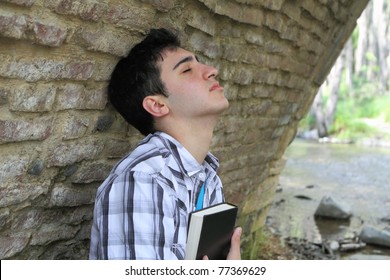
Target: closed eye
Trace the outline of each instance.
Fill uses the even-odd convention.
[[[185,70],[181,73],[183,73],[190,72],[191,70],[191,68],[189,68]]]

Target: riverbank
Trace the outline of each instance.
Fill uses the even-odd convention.
[[[340,144],[354,144],[369,147],[390,148],[390,123],[386,122],[383,117],[377,118],[364,118],[355,120],[370,128],[371,132],[367,135],[360,133],[348,131],[343,131],[338,134],[327,136],[329,137],[319,137],[317,129],[309,130],[303,130],[299,129],[297,136],[298,139],[313,141],[321,143]],[[345,133],[349,135],[349,137],[345,137]]]
[[[259,251],[258,258],[260,260],[340,260],[344,259],[355,260],[390,260],[390,255],[360,253],[360,250],[351,248],[349,253],[347,252],[342,253],[337,251],[335,252],[326,244],[316,244],[304,239],[292,238],[290,237],[286,238],[276,234],[271,233],[269,229],[265,229],[267,237],[265,242]],[[371,248],[374,253],[376,248]]]
[[[280,177],[280,184],[274,198],[274,202],[268,214],[264,240],[270,240],[271,245],[267,245],[259,254],[262,259],[390,259],[390,249],[368,246],[360,248],[357,238],[365,225],[372,225],[381,229],[390,228],[390,195],[389,183],[390,179],[390,150],[385,148],[364,147],[355,145],[336,145],[295,140],[286,152],[287,161],[286,166]],[[322,198],[328,194],[350,207],[353,213],[351,219],[345,222],[338,222],[334,220],[319,220],[314,218],[314,214]],[[335,241],[352,251],[341,253],[337,251],[331,252],[327,241]]]
[[[303,239],[293,238],[290,237],[286,238],[274,233],[272,233],[270,229],[266,227],[263,231],[264,236],[264,240],[258,254],[258,259],[263,260],[333,260],[339,258],[335,255],[330,253],[322,246],[318,244],[315,244]]]

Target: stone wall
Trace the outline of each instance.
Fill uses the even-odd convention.
[[[185,47],[196,52],[202,60],[220,68],[220,78],[231,104],[229,111],[222,118],[216,130],[212,150],[221,160],[221,177],[224,183],[227,200],[240,205],[239,224],[244,227],[243,249],[245,258],[256,258],[257,248],[256,237],[264,223],[284,162],[283,153],[295,134],[298,121],[306,114],[318,89],[338,55],[368,0],[191,0],[0,0],[0,259],[87,259],[92,211],[96,188],[108,173],[114,163],[138,142],[141,136],[124,122],[107,103],[106,85],[112,70],[119,57],[124,56],[132,45],[141,39],[150,27],[166,27],[180,29]]]

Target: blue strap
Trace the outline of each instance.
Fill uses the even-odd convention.
[[[205,182],[204,182],[200,190],[197,201],[196,206],[196,210],[201,210],[203,207],[203,203],[205,192]]]

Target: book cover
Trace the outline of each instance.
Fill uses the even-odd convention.
[[[230,248],[231,237],[233,233],[238,210],[237,206],[227,203],[222,203],[196,211],[191,213],[189,219],[188,234],[186,250],[186,259],[202,259],[206,254],[210,260],[221,260],[226,258]]]

